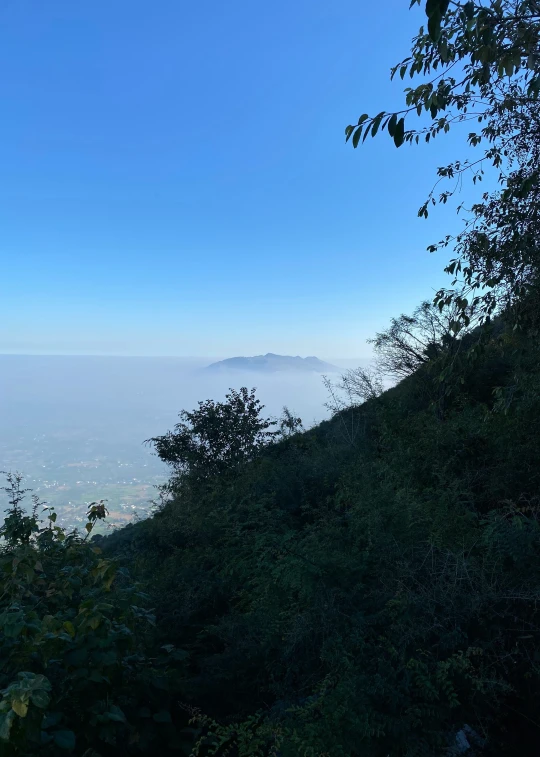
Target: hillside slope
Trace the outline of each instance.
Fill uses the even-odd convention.
[[[189,672],[179,686],[178,699],[216,719],[210,738],[241,743],[233,754],[304,754],[340,756],[442,754],[463,738],[484,745],[483,754],[533,755],[540,743],[537,714],[540,703],[538,601],[540,597],[540,355],[535,342],[515,333],[499,333],[476,360],[464,358],[455,369],[443,412],[434,409],[432,398],[440,395],[438,371],[421,370],[379,398],[343,412],[319,426],[266,449],[258,459],[234,475],[198,484],[177,484],[172,501],[151,519],[125,529],[108,540],[107,549],[132,563],[151,594],[163,640],[189,653]]]

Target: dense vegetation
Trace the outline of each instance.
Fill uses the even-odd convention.
[[[412,54],[395,72],[436,77],[408,91],[406,111],[363,117],[346,131],[355,146],[385,125],[398,146],[422,135],[431,138],[472,117],[484,123],[481,134],[469,133],[469,144],[489,143],[483,158],[499,169],[500,190],[480,196],[461,235],[450,243],[457,253],[447,270],[462,279],[411,314],[398,316],[373,341],[377,361],[373,370],[348,372],[337,387],[328,382],[332,418],[307,432],[288,410],[279,422],[266,418],[253,390],[232,390],[223,402],[204,401],[194,411],[183,411],[174,430],[151,441],[172,472],[155,516],[106,538],[91,537],[95,522],[106,516],[105,503],[90,504],[85,535],[64,532],[49,509],[41,526],[39,501],[27,513],[20,476],[8,474],[8,507],[0,550],[0,755],[56,755],[70,752],[87,757],[150,754],[310,757],[376,757],[451,754],[536,755],[540,747],[540,349],[538,345],[538,98],[540,90],[540,7],[535,0],[454,3],[427,0],[428,25],[413,42]],[[484,168],[470,161],[439,169],[441,179],[470,170],[477,181]],[[404,130],[407,113],[430,113],[431,122],[418,132]],[[400,382],[383,392],[388,376]]]
[[[103,501],[90,504],[85,534],[67,533],[56,524],[56,513],[35,499],[29,515],[22,506],[27,490],[22,489],[19,475],[8,474],[6,490],[10,502],[0,535],[4,538],[0,553],[1,588],[0,601],[0,749],[2,755],[54,755],[71,751],[87,757],[128,753],[132,747],[152,753],[171,742],[167,675],[171,659],[181,660],[185,655],[171,646],[155,647],[154,615],[148,609],[149,598],[133,580],[128,570],[103,556],[100,549],[88,539],[96,522],[108,514]],[[46,526],[39,522],[44,514]]]
[[[539,743],[538,601],[540,597],[540,534],[538,488],[540,469],[540,354],[527,338],[506,329],[491,337],[472,366],[465,361],[441,414],[429,396],[439,397],[440,370],[428,364],[391,391],[337,414],[331,421],[270,446],[249,463],[226,474],[206,480],[172,477],[171,499],[153,519],[118,533],[111,547],[151,580],[151,591],[163,639],[189,652],[189,668],[179,690],[179,700],[216,720],[205,743],[239,744],[229,754],[277,754],[350,755],[435,754],[453,745],[465,725],[485,740],[487,754],[532,754]]]

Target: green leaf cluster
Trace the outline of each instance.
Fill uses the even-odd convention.
[[[7,492],[10,500],[0,551],[0,755],[8,757],[12,755],[60,755],[69,752],[105,757],[118,753],[119,744],[125,752],[148,753],[167,746],[187,724],[184,716],[175,724],[163,717],[173,701],[174,676],[181,677],[184,663],[172,645],[166,652],[155,646],[154,615],[148,607],[148,598],[126,570],[104,555],[89,538],[94,522],[106,516],[104,503],[90,503],[85,536],[66,532],[56,524],[56,513],[44,506],[45,526],[39,516],[40,502],[35,499],[29,516],[21,503],[25,494],[19,474],[8,474]],[[141,720],[137,712],[144,706],[155,719]]]
[[[497,188],[488,192],[482,191],[469,209],[459,204],[457,210],[465,212],[464,227],[457,235],[449,235],[428,247],[429,251],[450,248],[454,256],[445,271],[453,277],[452,285],[437,292],[434,302],[459,304],[463,294],[487,322],[497,312],[512,312],[516,323],[536,321],[540,288],[540,255],[539,251],[540,157],[540,13],[534,0],[491,0],[487,2],[426,0],[427,28],[421,27],[413,40],[411,54],[392,69],[392,77],[421,77],[421,83],[404,89],[405,107],[397,112],[382,112],[374,116],[364,113],[357,123],[347,126],[345,133],[355,148],[370,135],[375,136],[386,127],[395,144],[429,142],[455,128],[464,128],[463,142],[469,147],[479,148],[481,154],[456,160],[437,169],[437,181],[417,214],[427,219],[430,208],[438,204],[446,204],[458,191],[468,176],[478,188],[490,166]],[[450,181],[448,188],[439,191],[440,183]],[[413,129],[411,119],[420,118],[420,124]],[[412,127],[405,130],[405,121]]]

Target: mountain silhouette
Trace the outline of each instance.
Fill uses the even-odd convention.
[[[307,357],[278,355],[273,353],[249,357],[234,357],[213,363],[204,370],[214,372],[237,371],[251,371],[259,373],[292,372],[330,373],[339,371],[339,368],[314,356]]]

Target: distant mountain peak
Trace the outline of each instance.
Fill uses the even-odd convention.
[[[238,371],[249,371],[261,373],[288,372],[306,372],[327,373],[340,371],[337,367],[314,356],[305,357],[280,355],[273,353],[249,357],[241,356],[226,359],[209,365],[205,370],[213,372]]]

